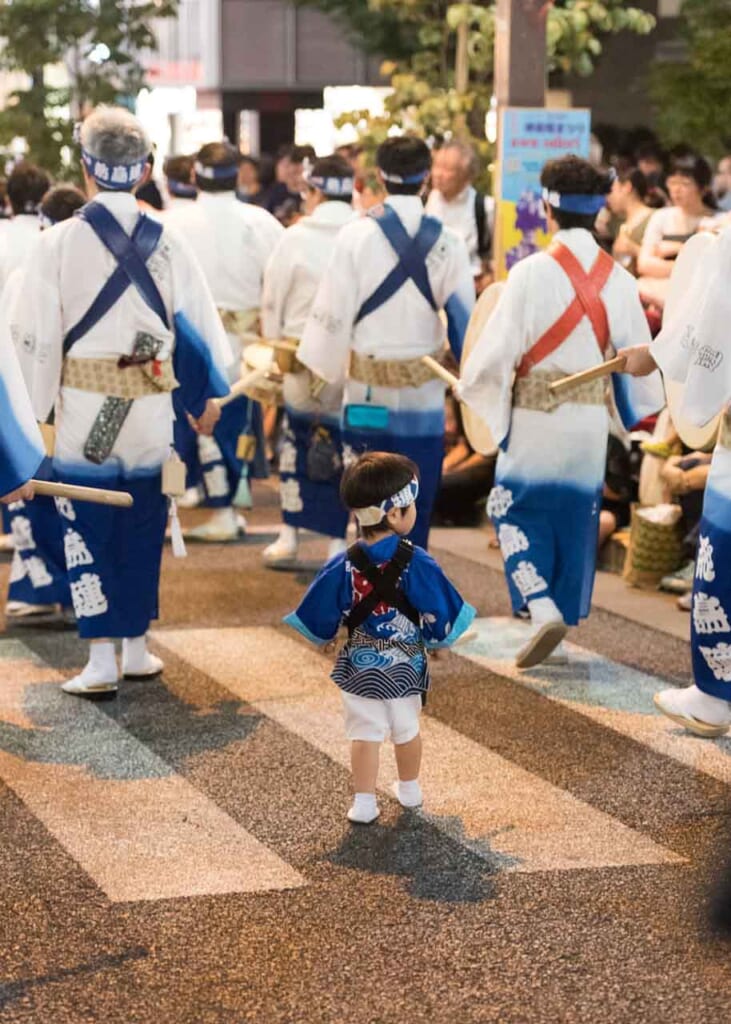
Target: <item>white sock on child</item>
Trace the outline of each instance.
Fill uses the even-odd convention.
[[[378,817],[380,812],[377,803],[375,794],[371,793],[355,793],[353,803],[347,814],[348,819],[353,823],[366,824],[370,824]]]
[[[421,806],[423,802],[422,790],[418,779],[405,781],[399,780],[394,783],[393,790],[396,797],[400,804],[406,808],[415,808]]]

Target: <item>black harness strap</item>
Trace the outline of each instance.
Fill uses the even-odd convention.
[[[355,605],[345,620],[350,636],[362,625],[380,603],[385,603],[401,612],[416,626],[420,626],[420,616],[398,584],[413,555],[413,546],[409,541],[401,539],[392,559],[381,569],[373,562],[359,543],[352,545],[348,550],[348,559],[373,587],[370,593]]]

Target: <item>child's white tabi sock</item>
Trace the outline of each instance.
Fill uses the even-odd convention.
[[[416,808],[421,806],[423,802],[423,797],[421,787],[418,779],[404,781],[400,779],[394,783],[393,788],[394,794],[401,805],[406,808]]]
[[[348,819],[353,823],[362,824],[370,824],[378,818],[380,811],[377,804],[376,795],[372,793],[355,793],[353,803],[347,814]]]

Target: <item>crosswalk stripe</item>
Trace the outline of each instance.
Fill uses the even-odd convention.
[[[565,645],[569,655],[569,665],[544,665],[528,671],[519,671],[514,664],[515,653],[526,640],[527,625],[511,618],[477,619],[474,626],[477,635],[475,639],[457,646],[457,653],[496,674],[514,680],[599,724],[641,743],[656,752],[727,783],[731,783],[731,737],[712,740],[696,738],[657,712],[652,699],[654,694],[668,686],[662,679],[618,663],[571,643]]]
[[[434,825],[479,854],[509,870],[525,872],[684,862],[682,858],[622,823],[427,715],[422,723],[426,751],[423,778],[426,796],[425,817]],[[166,630],[155,633],[156,643],[214,678],[216,682],[344,767],[349,767],[349,746],[344,736],[338,691],[328,677],[328,660],[280,630],[264,627],[222,629]],[[390,743],[384,746],[381,779],[397,777]]]
[[[0,688],[0,776],[113,902],[163,899],[190,896],[288,889],[306,885],[304,877],[260,842],[94,704],[62,694],[57,684],[64,678],[16,642],[13,660],[3,660],[3,684]]]

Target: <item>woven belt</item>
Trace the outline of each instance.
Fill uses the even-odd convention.
[[[294,351],[290,352],[283,349],[274,349],[274,360],[280,372],[296,374],[308,370],[298,359]],[[300,339],[291,337],[285,337],[282,339],[298,346]]]
[[[573,403],[585,405],[601,405],[605,403],[606,389],[606,381],[599,379],[580,384],[557,395],[550,391],[549,384],[566,376],[562,371],[533,371],[526,376],[516,379],[513,392],[513,407],[545,412],[551,412],[565,403]]]
[[[112,397],[132,399],[173,391],[178,385],[173,370],[172,360],[151,360],[147,362],[120,367],[116,357],[111,358],[83,359],[67,358],[64,363],[62,378],[63,386]]]
[[[258,309],[243,310],[226,310],[219,308],[218,312],[225,330],[228,333],[239,336],[246,335],[250,333],[258,333],[258,323],[260,312]],[[245,338],[241,339],[246,341],[251,339]]]
[[[401,360],[384,360],[362,355],[352,350],[351,354],[349,376],[354,380],[369,386],[392,388],[419,387],[435,379],[431,370],[423,364],[420,358]],[[437,359],[441,354],[441,349],[431,355]]]

